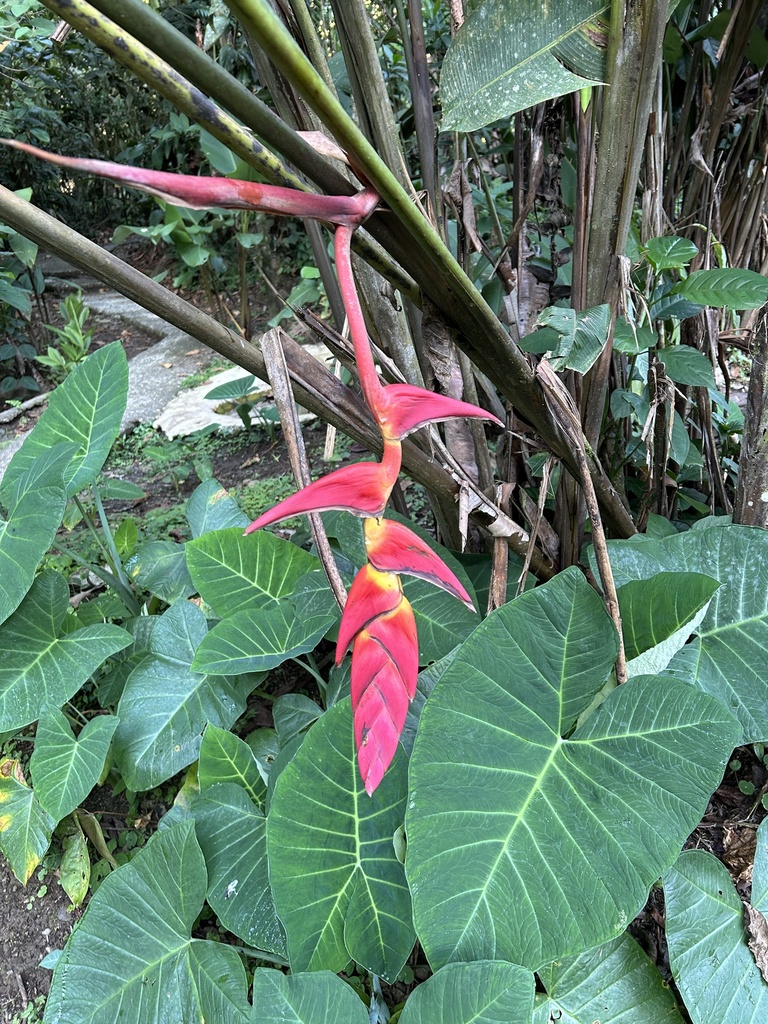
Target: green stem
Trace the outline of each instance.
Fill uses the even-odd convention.
[[[75,562],[88,570],[105,583],[111,586],[117,591],[126,607],[135,617],[141,613],[141,606],[130,591],[126,590],[119,579],[106,569],[94,566],[72,550],[57,540],[55,544],[56,549],[65,554]]]
[[[125,573],[103,505],[98,486],[94,483],[91,487],[104,537],[104,541],[108,549],[110,557],[110,566],[125,587],[130,591],[130,582]]]

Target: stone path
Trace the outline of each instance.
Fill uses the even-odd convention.
[[[125,433],[139,423],[151,422],[170,437],[187,435],[212,423],[230,429],[242,429],[242,422],[235,412],[217,414],[214,409],[215,403],[205,400],[204,395],[219,383],[245,376],[247,372],[235,366],[214,376],[200,388],[180,390],[182,381],[209,365],[215,354],[196,340],[120,294],[104,290],[100,282],[86,276],[58,259],[48,258],[43,269],[52,291],[66,291],[73,284],[83,290],[85,305],[114,323],[116,337],[126,326],[157,337],[157,343],[129,360],[129,391],[126,412],[120,429]],[[0,478],[13,455],[23,442],[25,434],[17,435],[18,421],[0,425]],[[318,358],[330,358],[330,354],[320,345],[308,346]],[[257,380],[251,391],[270,391],[268,384]]]

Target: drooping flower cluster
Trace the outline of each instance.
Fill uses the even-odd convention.
[[[413,575],[439,586],[472,608],[471,598],[453,572],[418,536],[402,524],[382,517],[401,467],[403,437],[428,423],[455,417],[497,418],[479,407],[407,384],[382,385],[376,370],[350,261],[352,234],[373,211],[380,197],[369,187],[352,196],[322,196],[289,189],[222,178],[205,178],[157,172],[101,161],[62,157],[7,139],[11,145],[62,166],[99,175],[140,188],[173,203],[199,209],[210,207],[246,208],[284,215],[314,218],[333,225],[336,267],[363,394],[383,437],[382,462],[362,462],[336,470],[295,493],[249,525],[246,534],[301,513],[342,509],[362,517],[367,560],[352,584],[341,621],[336,653],[338,665],[352,646],[351,693],[358,764],[366,791],[373,794],[395,754],[410,702],[415,695],[419,663],[418,640],[413,610],[402,590],[400,575]]]

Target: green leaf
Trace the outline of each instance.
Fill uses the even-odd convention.
[[[276,667],[286,660],[312,650],[337,618],[335,605],[324,615],[320,609],[317,614],[299,616],[288,598],[284,599],[266,608],[251,608],[234,614],[218,623],[201,643],[192,667],[201,672],[237,674],[266,671]]]
[[[610,308],[606,303],[578,312],[572,309],[553,306],[545,309],[538,317],[537,324],[542,325],[544,329],[551,328],[556,334],[548,348],[551,352],[550,359],[554,370],[572,369],[585,374],[597,359],[607,343],[610,326]],[[542,332],[537,331],[528,337],[533,339]]]
[[[4,621],[16,610],[32,584],[39,563],[51,545],[61,522],[67,499],[59,471],[59,484],[51,486],[24,486],[19,495],[10,494],[13,499],[7,520],[0,519],[0,623]],[[27,473],[19,478],[23,486],[28,477]]]
[[[702,306],[723,307],[732,310],[742,310],[760,307],[768,301],[768,278],[753,271],[739,268],[716,268],[695,271],[673,288],[672,292]]]
[[[736,743],[759,742],[768,737],[768,682],[765,671],[768,642],[768,533],[760,529],[713,522],[715,528],[693,530],[663,539],[640,537],[633,541],[609,541],[609,554],[618,587],[632,580],[649,578],[659,572],[698,572],[719,580],[721,587],[714,595],[702,623],[697,629],[698,639],[685,645],[670,662],[667,673],[692,682],[700,689],[716,697],[741,722],[742,734]],[[706,519],[699,522],[702,527],[714,521]]]
[[[457,963],[446,965],[411,993],[400,1017],[399,1024],[500,1024],[530,1024],[533,1011],[535,982],[532,972],[513,964],[496,961],[481,961],[470,963]]]
[[[125,562],[125,572],[136,584],[170,604],[184,599],[195,593],[195,586],[190,576],[187,566],[185,552],[186,545],[169,540],[158,540],[142,544],[136,553]]]
[[[18,770],[16,761],[5,760],[0,771],[0,849],[17,878],[25,885],[47,850],[56,823],[41,806],[33,790],[16,777]]]
[[[480,621],[480,616],[454,597],[425,580],[402,577],[403,592],[412,605],[416,621],[419,645],[419,664],[424,665],[442,658],[473,631]]]
[[[610,7],[604,0],[574,0],[570,4],[551,7],[544,18],[538,0],[517,0],[513,9],[506,0],[486,0],[468,16],[451,43],[443,63],[440,82],[443,117],[440,131],[472,131],[533,105],[601,81],[604,75],[604,29],[597,21]]]
[[[280,599],[293,593],[298,578],[319,566],[318,558],[264,530],[245,537],[240,527],[207,533],[187,545],[187,565],[198,592],[222,619],[242,611],[274,607]]]
[[[26,597],[14,614],[0,628],[0,649],[5,653],[0,665],[0,731],[18,729],[37,720],[45,704],[49,703],[58,707],[70,699],[90,676],[107,658],[131,644],[130,634],[117,626],[102,624],[90,626],[59,636],[68,608],[69,589],[61,574],[48,570],[38,576]]]
[[[198,757],[203,730],[208,722],[226,729],[244,712],[246,693],[226,676],[207,676],[193,671],[192,664],[196,649],[206,634],[207,626],[204,614],[192,603],[180,603],[170,607],[160,619],[149,639],[150,654],[130,673],[118,706],[119,725],[114,738],[114,753],[117,764],[129,788],[136,792],[151,789],[190,764]]]
[[[647,327],[630,324],[622,317],[617,317],[614,329],[614,339],[613,346],[615,351],[631,355],[636,355],[646,351],[656,345],[658,340],[656,334]]]
[[[191,929],[202,908],[206,889],[205,864],[190,822],[158,833],[134,859],[105,878],[92,898],[81,922],[70,938],[55,969],[45,1015],[57,1024],[114,1024],[119,1018],[137,1024],[187,1024],[191,1021],[214,1021],[218,1024],[246,1024],[250,1016],[244,968],[237,952],[226,944],[190,938]]]
[[[73,905],[77,907],[81,906],[88,892],[91,871],[90,858],[86,838],[78,822],[74,821],[72,827],[62,838],[62,856],[59,868],[59,882]]]
[[[307,729],[321,716],[323,710],[314,701],[302,694],[291,693],[282,695],[275,700],[272,706],[273,719],[279,742],[281,748],[285,747],[291,739]]]
[[[710,854],[703,851],[689,851],[682,854],[672,869],[664,877],[666,908],[666,932],[669,949],[670,967],[693,1024],[761,1024],[768,1018],[768,990],[747,944],[744,925],[744,906],[733,885],[726,867]]]
[[[244,530],[250,521],[224,487],[216,479],[211,478],[202,482],[195,490],[187,501],[186,514],[193,538],[197,538],[211,531],[233,527],[237,527]]]
[[[252,1024],[368,1024],[369,1016],[366,1007],[351,986],[330,972],[322,971],[307,974],[295,973],[289,976],[273,969],[259,968],[254,974]]]
[[[135,501],[143,500],[147,495],[145,490],[130,481],[126,480],[108,477],[103,477],[98,484],[99,492],[102,500]]]
[[[205,858],[208,875],[207,899],[222,925],[253,947],[285,957],[285,935],[276,914],[269,881],[266,840],[266,820],[263,813],[250,799],[245,790],[235,783],[220,783],[204,790],[193,800],[192,811],[197,837]]]
[[[664,365],[667,375],[676,383],[715,389],[716,385],[712,365],[704,354],[689,346],[683,345],[675,345],[658,351],[658,358]]]
[[[43,710],[35,735],[35,747],[29,764],[35,789],[42,806],[58,822],[82,803],[98,781],[106,760],[111,740],[119,720],[111,715],[94,717],[82,730],[76,740],[67,718],[57,707],[49,706]]]
[[[661,677],[638,677],[615,689],[572,735],[573,724],[608,678],[616,655],[617,637],[597,595],[574,568],[490,615],[463,646],[434,689],[423,710],[411,760],[407,866],[417,933],[432,966],[469,958],[505,959],[536,970],[544,963],[604,942],[621,932],[640,909],[654,880],[671,864],[717,786],[738,729],[720,704],[684,685]]]
[[[720,585],[718,581],[700,573],[679,573],[661,572],[649,579],[626,584],[617,590],[626,657],[629,661],[665,641],[693,618],[708,602]]]
[[[550,1024],[551,1020],[563,1024],[615,1024],[682,1024],[682,1018],[678,1012],[671,991],[656,968],[631,936],[627,932],[612,942],[575,957],[550,965],[538,973],[546,992],[537,994],[533,1024]]]
[[[395,854],[392,837],[404,818],[406,783],[406,759],[400,751],[372,797],[366,796],[356,763],[350,701],[346,699],[330,708],[310,730],[291,762],[283,769],[276,783],[269,814],[268,845],[271,878],[276,908],[285,928],[292,970],[343,970],[350,958],[389,981],[395,981],[414,943],[410,914],[410,900],[402,867]]]
[[[656,273],[669,269],[680,269],[686,267],[699,251],[697,246],[689,240],[680,236],[673,235],[650,238],[641,251]]]
[[[76,442],[78,449],[63,470],[67,494],[71,496],[95,481],[118,434],[127,399],[128,379],[127,361],[121,342],[114,342],[96,351],[75,367],[64,382],[51,393],[46,409],[7,468],[0,487],[0,498],[7,504],[6,494],[20,476],[51,447],[61,442]]]
[[[200,787],[203,791],[218,783],[235,783],[244,789],[249,798],[261,809],[263,809],[266,795],[266,784],[259,769],[258,761],[247,743],[229,731],[210,724],[205,728],[199,753],[198,777]]]

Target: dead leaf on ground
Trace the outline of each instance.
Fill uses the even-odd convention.
[[[768,982],[768,922],[762,913],[747,905],[745,908],[747,920],[748,942],[749,948],[753,955],[756,964],[764,980]]]

